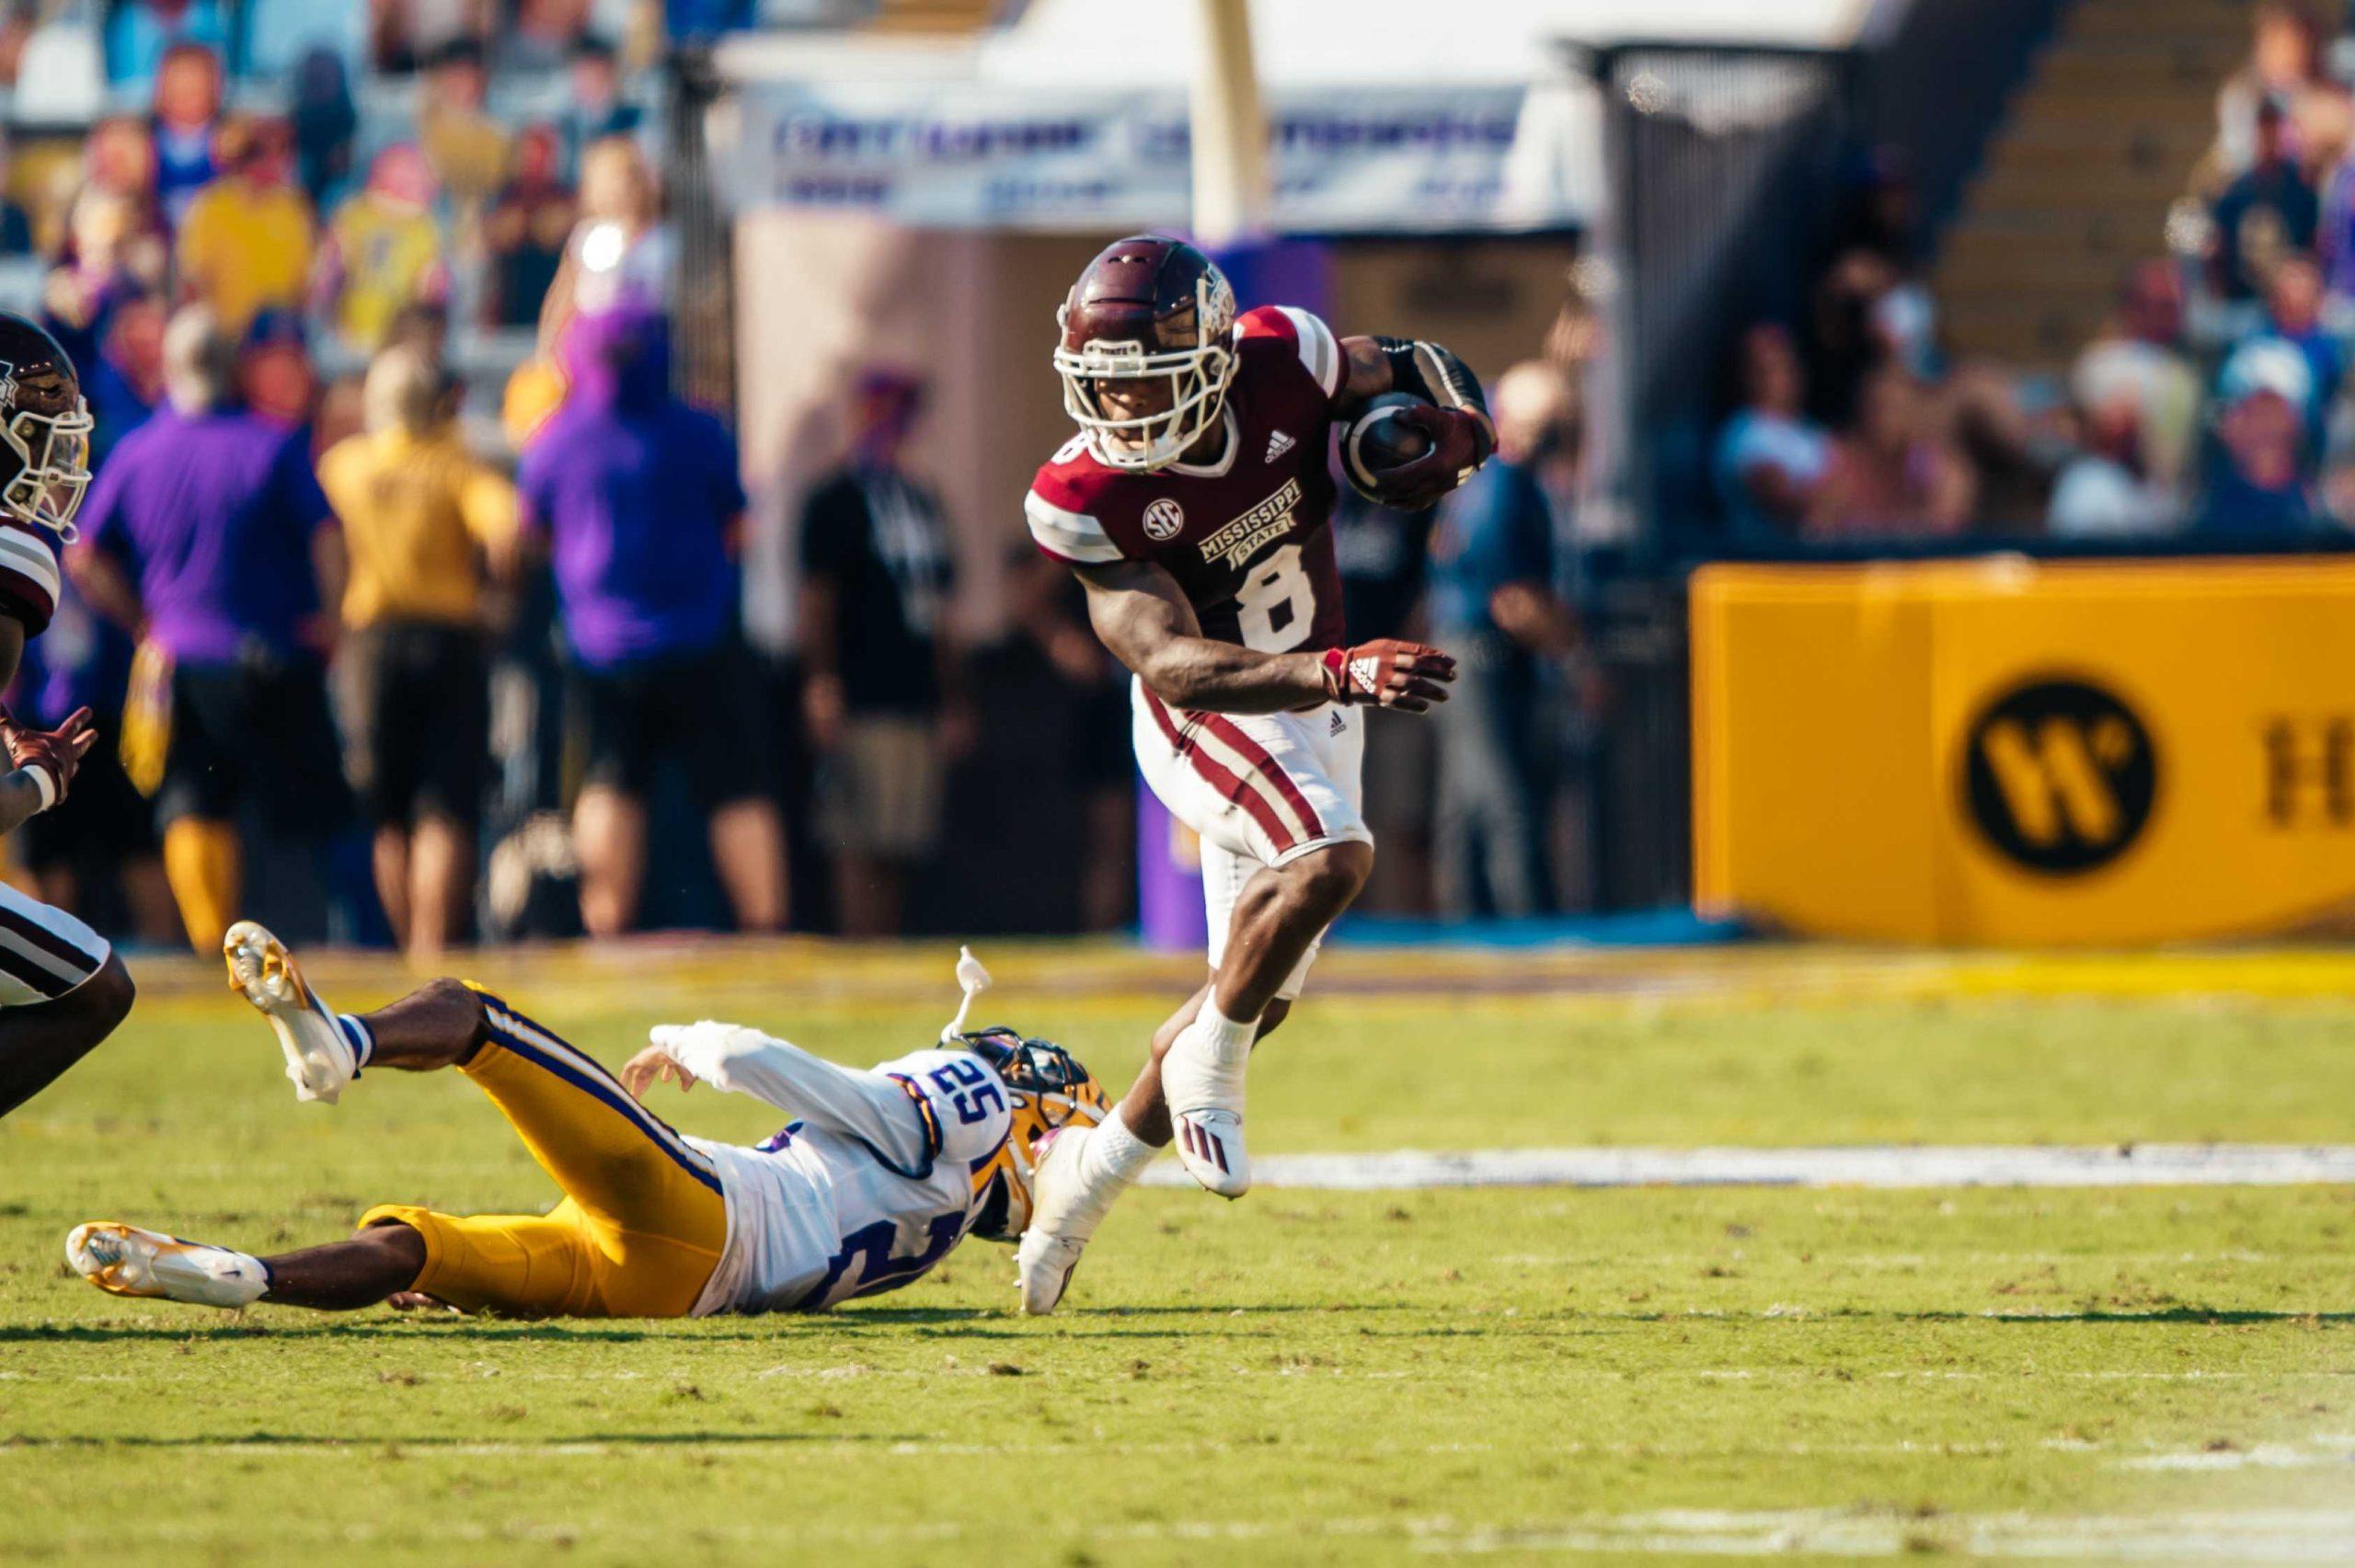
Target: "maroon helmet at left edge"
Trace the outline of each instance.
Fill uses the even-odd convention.
[[[0,311],[0,510],[19,521],[46,529],[71,542],[72,521],[88,484],[92,422],[70,357],[46,331],[24,316]]]

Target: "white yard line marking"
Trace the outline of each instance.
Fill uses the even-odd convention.
[[[1888,1513],[1825,1510],[1673,1510],[1609,1516],[1559,1529],[1419,1532],[1418,1550],[1437,1554],[1600,1552],[1727,1557],[1802,1552],[1834,1557],[1878,1558],[1936,1551],[1999,1559],[2309,1563],[2355,1563],[2355,1514],[2323,1510],[2200,1511],[2148,1516],[1932,1515],[1919,1518]]]
[[[1349,1154],[1259,1154],[1253,1161],[1255,1184],[1266,1187],[1336,1190],[1380,1190],[1495,1186],[1738,1186],[1882,1188],[2355,1185],[2355,1145],[2142,1144],[2129,1146],[1863,1146],[1809,1148],[1558,1148],[1439,1153],[1400,1150]],[[1192,1184],[1174,1161],[1149,1168],[1143,1179],[1147,1185],[1183,1187]]]
[[[1807,1553],[1821,1557],[1892,1558],[1940,1551],[1990,1559],[2254,1563],[2355,1563],[2355,1513],[2326,1509],[2195,1510],[2139,1515],[1929,1514],[1828,1508],[1776,1510],[1680,1509],[1583,1516],[1509,1528],[1451,1517],[1362,1516],[1107,1521],[1093,1528],[1090,1539],[1149,1543],[1258,1542],[1351,1539],[1409,1544],[1419,1553],[1530,1556],[1589,1552],[1700,1557]],[[1002,1523],[975,1516],[857,1525],[813,1518],[795,1522],[798,1539],[867,1547],[1003,1543]],[[430,1535],[438,1548],[451,1541],[678,1539],[675,1527],[614,1518],[578,1527],[519,1520],[497,1528],[465,1519],[435,1519]],[[272,1527],[281,1537],[351,1543],[410,1541],[419,1533],[398,1522],[315,1520],[291,1516]],[[773,1521],[701,1520],[687,1533],[699,1543],[775,1540]],[[158,1518],[142,1528],[157,1539],[215,1540],[223,1532],[205,1522]]]

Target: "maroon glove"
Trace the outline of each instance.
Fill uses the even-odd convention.
[[[1328,649],[1322,658],[1327,701],[1342,705],[1369,704],[1420,713],[1448,696],[1442,686],[1457,678],[1453,658],[1428,646],[1396,639],[1378,639],[1344,649]]]
[[[1399,466],[1383,471],[1378,476],[1389,504],[1403,509],[1419,510],[1433,506],[1465,481],[1495,451],[1494,430],[1484,418],[1469,411],[1422,404],[1401,408],[1396,419],[1424,432],[1432,441],[1431,451]]]
[[[63,799],[81,760],[98,738],[88,708],[76,709],[54,732],[24,729],[5,708],[0,706],[0,744],[5,744],[12,767],[34,773],[43,780],[44,810]]]

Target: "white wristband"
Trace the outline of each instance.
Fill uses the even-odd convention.
[[[52,808],[61,795],[54,778],[48,769],[35,766],[28,766],[14,770],[17,775],[29,778],[32,783],[40,800],[36,813]]]

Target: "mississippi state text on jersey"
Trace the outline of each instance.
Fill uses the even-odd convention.
[[[1102,464],[1076,436],[1039,471],[1025,502],[1033,539],[1049,555],[1074,565],[1101,565],[1125,559],[1155,562],[1169,571],[1192,604],[1205,636],[1266,652],[1340,647],[1345,643],[1340,587],[1329,524],[1336,491],[1327,461],[1334,402],[1344,377],[1343,354],[1332,331],[1313,314],[1288,307],[1260,307],[1236,318],[1234,338],[1237,364],[1222,411],[1224,448],[1210,464],[1175,463],[1152,471],[1121,470]]]

